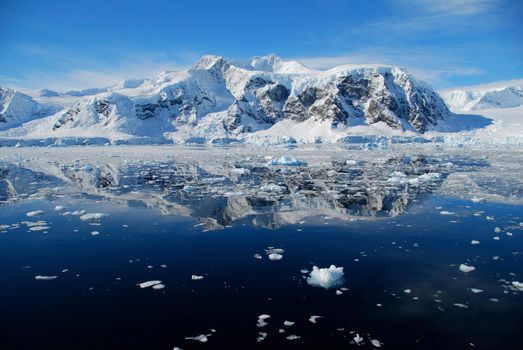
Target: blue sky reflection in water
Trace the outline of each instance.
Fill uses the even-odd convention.
[[[431,151],[400,149],[389,152],[333,150],[299,149],[269,149],[253,155],[247,150],[223,150],[189,149],[163,153],[154,163],[143,148],[109,150],[100,158],[96,149],[72,150],[17,150],[1,162],[3,205],[0,209],[0,236],[2,317],[0,332],[5,348],[115,348],[182,349],[201,348],[205,344],[185,338],[206,335],[209,348],[335,348],[346,347],[377,348],[373,343],[388,349],[436,349],[495,348],[502,343],[505,349],[519,349],[523,294],[513,282],[522,282],[523,216],[519,175],[513,175],[521,163],[498,165],[516,155],[494,151]],[[344,287],[326,289],[307,285],[306,277],[313,266],[327,267],[333,264],[344,268]],[[307,167],[272,166],[264,152],[287,154],[306,163]],[[269,260],[267,247],[282,248],[282,260]],[[140,288],[137,283],[159,280],[163,289]],[[85,213],[109,214],[99,221],[81,220]],[[467,273],[459,270],[461,263],[476,269]],[[35,276],[58,276],[49,280],[36,280]],[[270,315],[259,328],[259,315]],[[322,315],[312,323],[308,318]],[[223,152],[220,162],[215,152]],[[304,212],[304,202],[312,212]],[[194,161],[196,153],[203,161]]]

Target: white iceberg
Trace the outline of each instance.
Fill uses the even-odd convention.
[[[312,286],[322,287],[327,289],[341,285],[343,282],[343,275],[344,277],[343,267],[337,267],[334,265],[332,265],[328,268],[320,268],[316,266],[313,266],[313,269],[307,279],[307,283]]]
[[[101,213],[88,213],[81,215],[80,218],[83,221],[99,221],[109,216],[109,214]]]
[[[475,270],[476,268],[474,266],[470,266],[465,264],[461,264],[459,267],[459,270],[465,273],[471,272]]]

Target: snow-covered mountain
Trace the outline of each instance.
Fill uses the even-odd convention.
[[[523,105],[523,81],[519,84],[509,85],[480,86],[454,90],[445,91],[442,94],[447,104],[452,110],[461,111],[473,111],[496,108],[511,108]]]
[[[27,95],[11,89],[0,87],[0,130],[2,130],[10,128],[31,120],[44,117],[57,112],[57,108],[52,106],[43,105],[33,100],[33,98]]]
[[[320,123],[330,130],[362,125],[380,125],[386,129],[423,133],[434,129],[452,114],[436,92],[404,70],[396,67],[356,66],[341,66],[325,71],[314,71],[295,61],[285,61],[274,55],[256,57],[247,62],[229,60],[223,57],[207,55],[201,58],[192,68],[182,71],[165,71],[155,78],[125,81],[113,87],[77,92],[69,92],[63,95],[81,97],[75,103],[50,117],[31,122],[3,133],[3,137],[56,137],[68,135],[82,135],[99,136],[113,133],[119,135],[159,137],[175,140],[200,140],[204,142],[219,139],[241,138],[250,133],[268,129],[282,121]],[[46,91],[42,95],[57,98],[52,92]]]

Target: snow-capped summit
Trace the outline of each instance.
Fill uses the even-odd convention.
[[[309,74],[313,72],[313,71],[300,63],[296,61],[284,61],[279,57],[273,54],[268,55],[259,57],[260,56],[255,57],[251,60],[249,64],[253,69],[262,71],[269,72],[288,74]]]
[[[62,94],[69,96],[85,96],[69,105],[62,104],[65,108],[53,116],[7,132],[0,136],[22,136],[43,137],[82,134],[88,129],[90,135],[113,133],[126,134],[130,137],[146,135],[180,141],[197,140],[208,142],[218,139],[242,139],[246,134],[266,130],[282,122],[321,124],[326,131],[375,124],[381,126],[377,130],[394,130],[421,133],[434,129],[451,114],[436,92],[401,68],[382,66],[342,66],[325,71],[313,71],[295,61],[286,61],[274,55],[256,57],[246,62],[230,60],[221,56],[205,55],[193,67],[180,71],[165,71],[152,79],[129,80],[108,88],[92,89]]]
[[[443,96],[447,104],[452,110],[463,111],[472,111],[495,108],[511,108],[523,105],[523,81],[518,84],[514,84],[502,85],[496,84],[492,86],[483,86],[451,90],[443,92]]]
[[[38,102],[34,101],[32,97],[14,90],[0,87],[0,130],[7,129],[16,126],[33,119],[45,117],[57,111],[55,107],[39,104]]]

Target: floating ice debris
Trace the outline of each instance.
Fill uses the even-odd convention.
[[[271,160],[268,164],[269,165],[275,165],[294,166],[303,166],[307,164],[308,163],[300,161],[293,157],[287,156],[281,156],[280,158]]]
[[[264,192],[277,193],[286,193],[287,191],[287,187],[275,184],[267,184],[265,185],[260,187],[260,190]]]
[[[162,281],[160,280],[150,280],[152,281],[148,281],[137,284],[140,288],[146,288],[154,286],[162,283]]]
[[[318,319],[323,317],[324,316],[313,315],[311,316],[310,316],[308,320],[310,320],[308,321],[314,324],[316,324]]]
[[[152,288],[156,290],[164,289],[165,287],[165,285],[163,284],[155,284],[157,285],[153,285]]]
[[[231,170],[232,173],[236,175],[245,176],[243,175],[248,175],[252,172],[248,169],[244,168],[235,168]]]
[[[271,317],[267,314],[262,314],[258,316],[258,318],[257,327],[261,327],[259,328],[266,326],[268,324],[265,320]]]
[[[262,259],[262,256],[260,254],[256,253],[255,255],[254,253],[254,258],[257,259]]]
[[[36,280],[53,280],[59,277],[57,276],[50,276],[42,275],[38,275],[33,278]]]
[[[92,236],[96,236],[100,234],[99,233],[98,231],[92,231],[91,234]]]
[[[258,332],[257,342],[261,342],[264,341],[267,336],[267,333],[265,332]]]
[[[461,264],[459,267],[459,270],[465,273],[471,272],[475,270],[476,268],[474,266],[470,266],[465,264]]]
[[[336,292],[336,295],[343,295],[343,292],[340,290],[336,290],[335,294]]]
[[[29,230],[32,231],[44,231],[50,229],[50,227],[48,226],[33,226],[29,227]]]
[[[283,258],[283,255],[276,253],[272,253],[268,255],[269,260],[275,261],[280,260]]]
[[[475,294],[478,294],[483,292],[483,290],[481,289],[474,288],[470,288],[471,292]]]
[[[80,216],[80,219],[83,221],[99,221],[109,216],[109,214],[101,213],[88,213]]]
[[[486,216],[486,220],[490,221],[494,221],[496,219],[492,216]]]
[[[296,322],[290,321],[285,320],[283,324],[285,325],[283,326],[293,326],[295,323]]]
[[[31,211],[26,213],[26,216],[31,217],[33,217],[41,215],[44,212],[41,210],[37,210],[35,211]]]
[[[454,303],[453,305],[460,308],[467,309],[468,309],[468,305],[461,303]]]
[[[523,292],[523,284],[522,282],[514,281],[512,282],[512,286],[513,286],[518,290]]]
[[[56,206],[55,206],[54,210],[57,211],[62,211],[66,208],[64,206],[58,205]]]
[[[86,213],[86,211],[84,210],[80,210],[78,211],[74,211],[70,214],[76,216],[80,216]]]
[[[294,335],[290,335],[286,337],[286,339],[291,341],[294,340],[300,339],[300,336]]]
[[[472,245],[476,245],[480,244],[480,241],[476,240],[472,240],[471,243]]]
[[[371,342],[371,344],[375,347],[380,348],[382,344],[381,343],[380,341],[376,339],[372,339]]]
[[[406,289],[405,288],[404,293],[409,294],[411,294],[411,290],[410,289]]]
[[[317,266],[313,266],[313,269],[310,273],[310,275],[307,279],[307,283],[312,286],[317,286],[322,287],[327,289],[333,287],[343,284],[343,275],[344,277],[343,267],[337,267],[334,265],[332,265],[328,268],[318,268]]]
[[[502,231],[500,227],[495,227],[494,232],[496,233],[500,233]]]
[[[192,275],[191,278],[191,280],[202,280],[204,277],[205,276],[197,275]]]
[[[200,334],[200,335],[193,337],[187,337],[184,339],[188,340],[191,340],[200,342],[205,343],[208,341],[211,334]]]
[[[499,236],[495,236],[494,235],[493,240],[500,240],[500,237]]]
[[[440,214],[443,215],[448,216],[455,215],[455,213],[454,212],[446,211],[440,211]]]
[[[357,344],[361,343],[363,340],[363,339],[357,332],[355,337],[353,337],[354,342]]]

